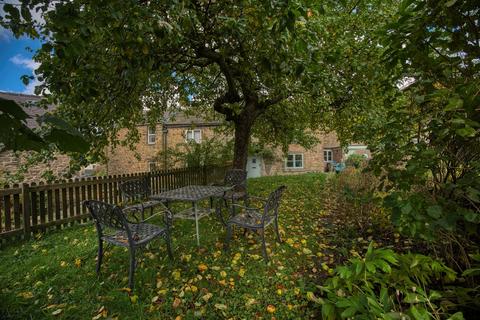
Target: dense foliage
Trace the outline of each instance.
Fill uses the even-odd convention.
[[[395,6],[389,1],[373,1],[367,4],[360,1],[262,1],[254,0],[232,1],[137,1],[131,0],[75,1],[23,0],[20,5],[5,4],[1,24],[19,36],[23,34],[41,38],[44,43],[35,58],[41,65],[37,73],[43,82],[36,92],[48,93],[50,102],[62,102],[61,115],[81,128],[92,144],[91,154],[103,154],[107,145],[115,145],[119,128],[129,128],[128,143],[138,141],[137,125],[145,120],[145,105],[149,109],[147,117],[151,123],[160,120],[165,109],[183,106],[183,110],[209,117],[218,112],[235,131],[234,166],[245,167],[251,133],[270,143],[286,146],[293,140],[308,146],[313,144],[312,132],[319,127],[322,113],[327,106],[338,106],[347,96],[352,105],[358,104],[357,95],[365,97],[370,81],[379,75],[371,62],[378,49],[370,27],[386,19]],[[44,19],[36,23],[29,10],[36,10]],[[373,100],[363,99],[360,103],[370,105]]]
[[[156,159],[158,163],[167,163],[171,166],[190,167],[196,168],[204,166],[223,166],[232,162],[233,156],[233,141],[225,138],[220,140],[218,137],[214,137],[204,139],[199,143],[193,140],[181,143],[173,147],[159,153]]]

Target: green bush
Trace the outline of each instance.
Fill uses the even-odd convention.
[[[344,223],[346,228],[353,229],[356,233],[363,234],[368,230],[374,226],[378,226],[389,229],[391,225],[389,218],[389,213],[382,206],[382,199],[376,187],[380,181],[373,175],[352,167],[348,167],[337,175],[332,176],[327,180],[326,189],[327,189],[326,206],[338,219]]]
[[[353,154],[349,155],[346,161],[346,165],[348,166],[352,166],[358,169],[359,168],[365,167],[367,160],[363,155],[357,154]]]
[[[355,319],[437,319],[444,318],[452,311],[445,292],[434,290],[435,287],[441,287],[440,284],[452,282],[456,279],[456,273],[442,263],[427,256],[416,254],[398,254],[389,249],[375,249],[372,242],[363,258],[351,258],[348,264],[337,268],[334,276],[328,279],[323,286],[319,286],[323,297],[314,300],[322,305],[322,315],[324,319],[350,318]],[[463,319],[462,312],[456,312],[449,319]]]
[[[232,161],[233,157],[233,144],[232,140],[222,140],[214,137],[209,139],[203,139],[201,143],[190,141],[179,144],[175,148],[170,148],[165,152],[160,152],[157,158],[158,162],[163,163],[165,156],[167,159],[167,167],[173,167],[177,166],[188,167],[213,166],[221,166]]]

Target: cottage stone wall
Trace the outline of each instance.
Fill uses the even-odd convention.
[[[140,136],[140,140],[136,145],[134,151],[125,146],[118,146],[114,149],[107,152],[108,156],[107,171],[109,175],[128,174],[132,173],[150,171],[150,163],[154,163],[160,169],[163,165],[162,160],[157,158],[159,154],[163,149],[163,138],[162,125],[156,125],[156,138],[154,144],[148,144],[147,137],[147,126],[142,126],[138,127]],[[173,148],[180,144],[185,142],[185,131],[189,129],[202,129],[202,140],[213,137],[214,135],[214,126],[198,127],[183,125],[181,126],[169,127],[167,133],[167,148]],[[124,138],[127,131],[122,129],[119,135],[120,139]]]
[[[69,167],[69,156],[58,154],[53,160],[46,163],[41,163],[31,166],[23,175],[24,179],[20,182],[33,182],[46,181],[43,177],[44,173],[51,170],[54,176],[60,178],[64,177],[68,173]],[[20,168],[23,165],[27,162],[28,152],[23,152],[15,153],[11,151],[0,152],[0,182],[5,184],[7,175],[14,175]]]
[[[303,168],[287,168],[286,165],[285,156],[281,150],[276,150],[275,160],[273,161],[264,160],[263,162],[262,175],[274,175],[297,174],[308,172],[325,172],[327,164],[324,160],[324,150],[327,149],[332,150],[333,161],[341,161],[343,155],[337,137],[335,133],[327,133],[319,132],[317,136],[319,143],[310,149],[306,149],[301,146],[296,144],[292,144],[289,146],[288,153],[297,154],[303,154]]]

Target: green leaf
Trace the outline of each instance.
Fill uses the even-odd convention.
[[[446,7],[450,7],[454,5],[457,1],[458,0],[450,0],[446,2],[445,5]]]
[[[329,303],[326,303],[322,305],[322,318],[327,320],[331,320],[335,319],[335,306]]]
[[[463,107],[463,100],[458,97],[455,97],[450,99],[446,107],[445,106],[445,111],[451,111],[455,110],[460,109]]]
[[[465,126],[464,128],[457,129],[456,132],[459,135],[466,138],[467,137],[474,137],[476,134],[476,130],[473,128],[469,126]]]
[[[5,12],[11,15],[12,19],[17,20],[20,18],[20,14],[18,9],[13,5],[9,3],[5,3],[7,4],[4,4],[3,9]]]
[[[456,312],[456,313],[450,316],[447,320],[464,320],[464,317],[462,312]]]
[[[18,120],[23,121],[30,117],[28,115],[16,102],[12,100],[8,100],[0,97],[0,112],[4,113],[9,114]]]
[[[419,320],[429,320],[430,318],[428,311],[422,307],[417,308],[416,306],[411,306],[408,311],[412,315],[414,319]]]
[[[438,205],[432,205],[434,206],[429,206],[427,209],[427,214],[431,217],[437,219],[442,215],[442,208]]]
[[[348,318],[354,316],[356,314],[357,310],[355,307],[350,307],[348,308],[341,313],[341,317],[344,318]]]
[[[58,146],[59,149],[66,152],[74,152],[83,153],[88,151],[89,146],[87,142],[80,136],[71,134],[65,131],[58,129],[52,128],[49,133],[44,136],[44,139],[49,142],[53,143]]]
[[[467,277],[480,275],[480,268],[471,268],[466,270],[462,273],[462,277],[463,276]]]

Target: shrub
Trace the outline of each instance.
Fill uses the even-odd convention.
[[[367,160],[363,155],[357,154],[353,154],[349,155],[346,161],[346,165],[348,166],[352,166],[358,169],[359,168],[365,167]]]
[[[431,318],[440,319],[451,311],[443,292],[431,289],[439,284],[451,282],[456,279],[456,273],[442,263],[427,256],[416,254],[398,254],[389,249],[375,249],[372,242],[363,258],[356,258],[350,259],[348,264],[337,268],[334,276],[328,279],[324,286],[319,286],[323,297],[312,299],[322,305],[322,315],[324,319],[348,318],[363,319],[427,319]],[[449,319],[463,319],[463,315],[459,312]]]
[[[170,148],[165,152],[160,152],[157,157],[157,160],[162,163],[166,156],[168,165],[170,167],[178,165],[185,167],[216,166],[221,166],[233,160],[233,144],[232,140],[224,141],[214,137],[209,139],[205,139],[200,143],[193,141],[191,141],[179,144],[174,148]]]
[[[327,193],[325,198],[326,206],[332,213],[348,227],[354,228],[358,232],[362,234],[374,225],[379,225],[383,227],[390,226],[389,217],[387,213],[381,205],[382,199],[376,189],[378,182],[377,178],[371,174],[362,172],[354,167],[348,167],[337,175],[329,177],[326,184],[326,191]]]

